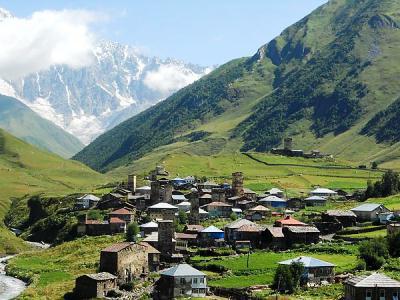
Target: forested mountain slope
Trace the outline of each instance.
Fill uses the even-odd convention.
[[[377,114],[393,103],[400,96],[400,85],[396,82],[400,74],[400,68],[397,63],[400,59],[400,22],[398,14],[400,3],[394,0],[373,1],[332,0],[284,31],[281,35],[260,48],[254,56],[232,61],[175,94],[162,103],[132,118],[103,135],[74,157],[98,170],[105,171],[130,163],[139,158],[147,155],[160,146],[168,145],[167,149],[194,152],[200,147],[202,154],[216,154],[228,151],[267,151],[280,144],[284,136],[293,136],[297,147],[307,150],[316,148],[354,161],[367,162],[374,160],[381,162],[396,160],[399,154],[398,139],[393,135],[385,139],[379,138],[379,133],[388,128],[377,127],[378,122],[369,122]],[[398,114],[397,110],[388,108],[394,116]],[[392,121],[388,126],[395,126]]]

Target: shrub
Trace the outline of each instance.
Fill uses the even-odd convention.
[[[136,241],[136,237],[137,235],[140,231],[138,224],[135,221],[134,223],[130,223],[127,228],[126,235],[126,240],[130,242],[132,242]]]
[[[389,255],[388,250],[387,244],[384,238],[378,238],[362,242],[359,247],[359,257],[365,261],[368,270],[376,270],[380,268],[385,262]]]
[[[388,248],[389,252],[392,257],[400,257],[400,232],[396,232],[396,233],[388,235],[387,239],[388,243]]]
[[[300,263],[293,263],[290,265],[279,265],[275,272],[272,287],[276,290],[283,292],[287,292],[290,294],[294,293],[301,283],[301,277],[304,271],[304,266]]]

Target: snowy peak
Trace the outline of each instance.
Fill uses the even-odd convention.
[[[12,18],[13,16],[10,12],[5,9],[0,7],[0,21],[4,20],[5,19]]]

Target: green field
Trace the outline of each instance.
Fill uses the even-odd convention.
[[[21,197],[28,194],[45,193],[48,195],[63,195],[78,192],[90,191],[97,185],[103,184],[109,181],[107,177],[92,170],[78,162],[63,159],[58,156],[38,149],[0,130],[0,218],[2,221],[9,208],[12,197]],[[16,253],[27,248],[23,243],[1,225],[0,226],[0,255],[8,253]]]
[[[200,266],[206,266],[207,264],[211,264],[225,267],[230,272],[223,275],[212,278],[208,283],[212,286],[219,286],[228,288],[233,287],[237,288],[246,287],[257,285],[266,285],[271,284],[277,264],[280,261],[293,258],[299,256],[310,256],[336,264],[336,272],[340,273],[352,270],[356,264],[356,254],[337,254],[315,253],[304,251],[299,252],[293,251],[275,253],[277,252],[260,251],[250,255],[249,260],[249,267],[247,267],[247,254],[232,258],[223,258],[220,260],[199,263]]]
[[[72,291],[74,286],[74,281],[77,276],[87,273],[92,273],[97,272],[101,249],[122,240],[122,236],[116,235],[117,236],[89,237],[83,238],[54,247],[47,250],[36,252],[28,252],[20,255],[10,261],[8,269],[11,274],[29,281],[31,284],[18,299],[62,299],[65,294]]]

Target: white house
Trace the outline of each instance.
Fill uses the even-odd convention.
[[[87,209],[96,205],[100,200],[101,199],[91,194],[85,194],[84,196],[77,198],[76,205],[77,206],[81,208]]]
[[[326,188],[317,188],[313,190],[309,193],[313,196],[326,197],[333,197],[337,195],[337,192]]]

